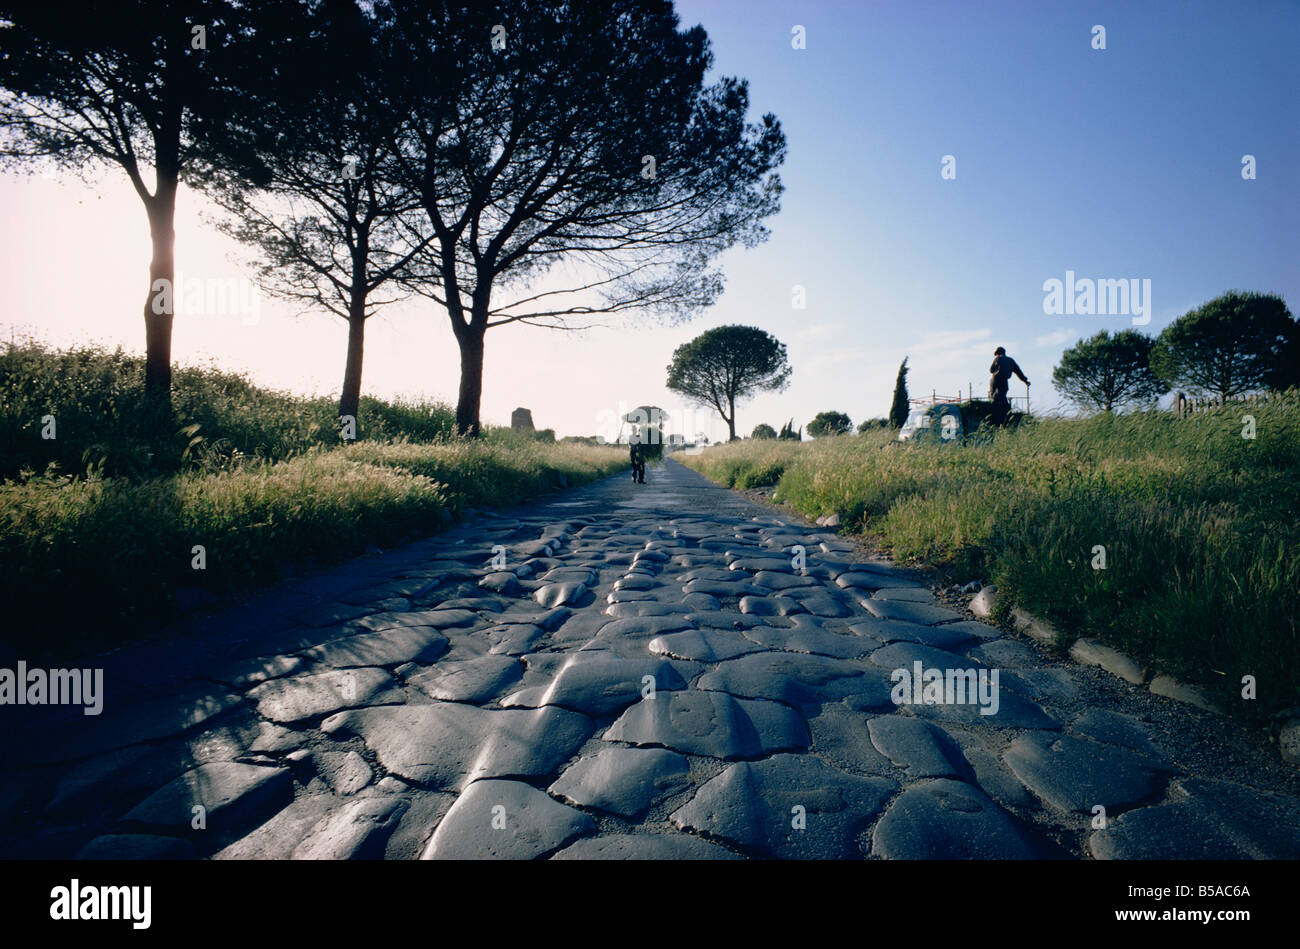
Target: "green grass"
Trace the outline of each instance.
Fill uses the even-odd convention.
[[[776,498],[808,516],[839,513],[845,530],[869,534],[899,558],[937,565],[958,580],[991,579],[1011,600],[1075,636],[1095,636],[1179,678],[1209,687],[1224,707],[1252,718],[1300,703],[1300,393],[1294,392],[1263,405],[1233,406],[1180,419],[1163,412],[1034,421],[1010,432],[982,433],[964,445],[899,444],[888,431],[788,445],[749,441],[715,447],[683,460],[715,480],[738,487],[776,483]],[[1256,677],[1260,697],[1253,704],[1240,698],[1244,674]],[[1242,438],[1243,414],[1256,417],[1256,439]],[[1091,567],[1097,545],[1106,547],[1106,569]]]
[[[0,355],[0,422],[7,463],[20,472],[0,481],[0,594],[7,607],[0,640],[32,656],[69,655],[130,639],[176,613],[177,596],[206,591],[217,596],[249,590],[279,578],[287,568],[306,569],[341,562],[373,545],[393,545],[439,530],[464,508],[514,505],[556,489],[605,477],[627,467],[623,449],[549,442],[490,427],[479,440],[465,440],[449,435],[450,413],[445,408],[370,401],[368,439],[338,446],[326,400],[303,400],[258,389],[240,377],[209,370],[178,371],[175,397],[179,415],[209,420],[215,443],[175,460],[176,471],[161,471],[155,460],[130,461],[149,447],[143,428],[132,428],[131,406],[138,406],[138,360],[99,351],[53,354],[30,347]],[[58,448],[36,474],[33,441],[26,419],[45,405],[55,406]],[[115,463],[61,470],[59,459],[76,457],[77,445],[118,445]],[[206,569],[192,569],[195,545],[205,548]]]
[[[173,380],[173,417],[160,422],[151,418],[143,399],[144,358],[91,346],[56,351],[31,341],[0,346],[0,478],[16,478],[22,471],[44,472],[52,462],[63,472],[84,475],[88,470],[140,479],[195,468],[216,471],[247,459],[281,461],[313,448],[340,444],[337,399],[330,397],[304,398],[255,386],[247,377],[209,367],[176,367]],[[454,433],[454,411],[444,404],[386,401],[363,396],[359,407],[358,438],[383,441],[399,438],[428,441]],[[42,438],[52,416],[54,438]]]

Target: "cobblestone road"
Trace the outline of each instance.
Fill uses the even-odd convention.
[[[104,714],[43,716],[5,734],[10,768],[0,795],[8,856],[282,858],[1155,858],[1300,857],[1300,799],[1183,768],[1153,724],[1099,696],[1098,671],[1048,660],[1026,641],[939,605],[919,576],[858,554],[848,541],[749,501],[670,461],[637,486],[621,476],[510,512],[478,515],[443,534],[294,583],[185,629],[183,636],[106,656]],[[1173,711],[1193,729],[1205,713],[1181,707]]]

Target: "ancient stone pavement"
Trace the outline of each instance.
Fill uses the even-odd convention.
[[[44,857],[722,859],[744,858],[1199,858],[1300,856],[1300,799],[1186,770],[1145,720],[1097,699],[1096,670],[1050,661],[1024,640],[935,604],[929,588],[912,573],[856,554],[852,544],[720,488],[671,461],[636,486],[624,475],[504,514],[480,514],[441,535],[291,584],[159,642],[105,656],[105,713],[42,718],[6,734],[5,856]],[[896,703],[891,672],[936,670],[998,671],[997,702]],[[1178,708],[1191,729],[1203,712]]]

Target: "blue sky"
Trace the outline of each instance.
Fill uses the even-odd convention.
[[[727,292],[713,309],[686,325],[667,327],[633,315],[575,335],[514,326],[487,335],[484,420],[505,424],[516,405],[529,406],[538,425],[571,435],[603,431],[620,410],[648,402],[667,407],[675,429],[724,436],[721,421],[664,390],[664,370],[675,347],[714,325],[757,325],[786,342],[794,372],[789,390],[743,404],[737,429],[746,434],[759,422],[804,424],[822,409],[845,411],[855,421],[886,414],[898,363],[908,355],[912,394],[986,388],[992,349],[1004,344],[1028,373],[1036,411],[1060,404],[1049,377],[1063,349],[1084,335],[1132,326],[1131,316],[1044,314],[1044,280],[1066,278],[1151,280],[1151,334],[1189,309],[1232,288],[1276,292],[1295,310],[1300,300],[1300,6],[1294,2],[952,3],[679,0],[682,23],[703,25],[713,41],[716,73],[747,77],[754,111],[777,113],[789,139],[783,211],[769,222],[773,237],[761,247],[726,254]],[[0,316],[8,327],[61,343],[88,338],[139,350],[149,242],[143,212],[121,173],[107,171],[94,183],[0,176],[0,206],[5,210]],[[177,316],[175,358],[247,370],[261,383],[302,392],[337,392],[342,372],[346,328],[336,317],[302,316],[268,300],[255,318]],[[374,394],[455,398],[457,358],[449,327],[426,304],[396,306],[370,322],[364,386]],[[235,247],[204,224],[198,199],[189,195],[178,220],[177,264],[182,272],[210,277],[252,273],[226,258]],[[1255,155],[1257,179],[1242,180],[1242,156]],[[1106,29],[1106,50],[1092,49],[1094,24]],[[956,179],[940,178],[944,155],[955,158]],[[791,306],[794,286],[806,288],[806,310]],[[790,45],[795,25],[806,29],[806,49]]]

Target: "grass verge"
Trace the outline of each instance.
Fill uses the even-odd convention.
[[[175,613],[177,592],[223,594],[246,591],[279,578],[287,567],[310,569],[346,560],[373,545],[394,545],[441,529],[461,508],[513,505],[560,487],[601,478],[627,467],[623,452],[615,449],[537,444],[504,444],[488,438],[478,442],[363,444],[329,450],[313,449],[284,462],[254,462],[216,473],[191,472],[136,482],[122,478],[84,480],[51,473],[0,485],[0,593],[7,605],[4,641],[16,648],[52,653],[78,652],[119,641]],[[205,569],[194,570],[195,546],[204,548]]]
[[[1253,720],[1300,703],[1300,396],[1295,391],[1264,404],[1233,406],[1180,419],[1162,411],[1078,419],[1046,419],[953,445],[897,443],[888,431],[794,443],[750,441],[721,445],[682,460],[718,482],[737,487],[776,484],[775,499],[809,517],[838,512],[845,530],[869,535],[899,559],[928,562],[961,581],[984,579],[998,584],[1004,599],[1050,620],[1072,638],[1089,635],[1133,655],[1157,670],[1206,687],[1223,708]],[[1256,700],[1243,700],[1243,676],[1255,678]],[[1255,416],[1255,438],[1242,437],[1246,413]]]

